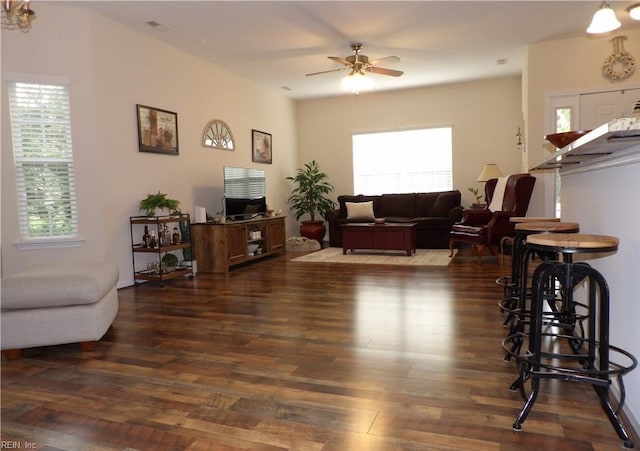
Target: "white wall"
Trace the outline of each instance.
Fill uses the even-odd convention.
[[[220,210],[223,166],[259,167],[266,170],[268,202],[276,209],[287,210],[286,200],[291,189],[285,177],[295,172],[297,157],[294,103],[279,93],[267,90],[192,56],[79,7],[68,7],[39,3],[37,22],[28,34],[2,30],[2,72],[65,76],[71,78],[71,106],[79,204],[80,234],[85,240],[83,247],[66,250],[19,250],[16,245],[18,234],[11,144],[8,120],[2,122],[2,269],[5,276],[36,263],[54,263],[65,260],[104,259],[116,262],[120,270],[119,286],[133,284],[130,243],[129,216],[140,214],[137,204],[146,194],[161,191],[180,201],[182,210],[193,214],[193,205],[201,205],[213,212]],[[136,103],[177,112],[180,155],[174,156],[137,152]],[[207,123],[214,118],[222,119],[232,128],[236,142],[236,150],[232,152],[201,147],[202,134]],[[258,164],[251,161],[251,128],[266,131],[273,134],[273,165]],[[295,221],[288,217],[288,230],[290,235],[295,233]],[[8,118],[8,105],[3,101],[3,118]],[[73,27],[60,28],[60,24],[74,23]]]
[[[516,134],[522,118],[520,77],[501,78],[417,89],[305,100],[298,102],[297,109],[300,161],[304,162],[315,159],[329,176],[336,189],[335,196],[342,194],[353,194],[352,135],[359,132],[385,131],[445,125],[453,126],[453,177],[454,189],[459,189],[463,196],[463,205],[470,205],[474,199],[467,187],[472,186],[482,188],[483,184],[475,182],[485,163],[498,163],[505,174],[519,172],[521,168],[521,155],[516,146]]]
[[[527,73],[523,90],[527,107],[525,111],[527,152],[526,157],[526,167],[531,168],[549,159],[556,149],[543,138],[552,131],[546,129],[546,96],[553,93],[599,90],[622,89],[626,86],[637,86],[640,81],[640,71],[637,67],[640,60],[640,28],[601,36],[587,36],[571,39],[543,42],[531,45],[528,50]],[[612,81],[602,76],[602,64],[613,52],[611,38],[622,35],[629,37],[624,43],[624,49],[636,58],[636,69],[634,74],[623,81]],[[554,209],[543,202],[554,199],[553,190],[554,178],[550,171],[536,172],[538,189],[532,199],[531,211],[536,211],[540,216]]]
[[[568,220],[579,223],[583,233],[588,233],[617,236],[620,240],[619,249],[614,255],[587,261],[607,279],[610,291],[610,341],[612,345],[625,349],[640,359],[640,333],[638,329],[638,318],[640,318],[640,289],[637,282],[640,257],[640,239],[637,232],[637,226],[640,222],[640,210],[634,207],[637,194],[640,190],[640,163],[632,165],[562,176],[562,209]],[[640,369],[636,369],[623,378],[627,392],[626,406],[634,418],[636,430],[640,430]],[[613,361],[626,362],[615,354],[611,355]],[[598,402],[594,392],[590,392],[594,397],[593,401]]]

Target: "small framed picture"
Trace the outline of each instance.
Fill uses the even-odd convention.
[[[260,163],[272,164],[272,135],[268,133],[256,130],[252,130],[252,161]]]
[[[175,155],[179,155],[177,113],[137,104],[137,113],[139,148],[139,152],[148,152]]]

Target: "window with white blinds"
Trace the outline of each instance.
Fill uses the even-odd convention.
[[[376,195],[390,193],[434,192],[451,190],[453,185],[452,176],[452,127],[433,128],[377,133],[357,134],[352,136],[353,156],[354,194]]]
[[[11,125],[18,199],[18,212],[21,241],[28,241],[55,239],[76,239],[78,235],[78,228],[70,117],[69,94],[68,86],[56,84],[15,82],[11,81],[8,86]]]

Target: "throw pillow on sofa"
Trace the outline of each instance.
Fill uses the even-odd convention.
[[[381,196],[359,195],[338,195],[339,213],[339,217],[346,220],[347,216],[347,212],[346,205],[347,202],[357,203],[373,201],[374,215],[377,216],[382,216],[379,212],[380,208],[380,200]]]
[[[351,202],[346,202],[345,205],[347,209],[347,220],[364,220],[362,219],[370,220],[374,220],[373,201],[369,201],[367,202],[359,202],[355,203]]]

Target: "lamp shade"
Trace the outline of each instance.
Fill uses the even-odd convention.
[[[594,15],[592,21],[587,30],[588,33],[592,34],[596,34],[609,32],[619,28],[621,24],[616,17],[615,13],[611,7],[604,1],[599,10]]]
[[[485,164],[480,174],[477,179],[478,182],[485,182],[490,179],[501,177],[503,175],[500,169],[497,164]]]
[[[635,20],[640,20],[640,3],[637,3],[632,5],[627,9],[631,18]]]

